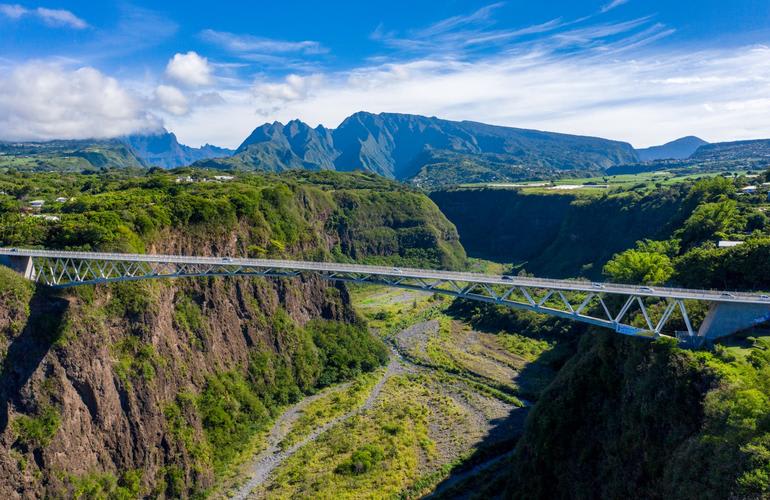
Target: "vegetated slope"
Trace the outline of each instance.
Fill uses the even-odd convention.
[[[655,146],[647,148],[636,149],[639,159],[644,162],[649,161],[667,159],[685,159],[690,157],[701,146],[708,144],[706,141],[694,136],[687,136],[667,143],[659,146]]]
[[[177,498],[205,492],[267,426],[280,407],[317,388],[375,368],[387,358],[383,345],[356,323],[345,288],[311,277],[283,280],[221,278],[147,281],[56,291],[38,289],[2,267],[0,283],[0,327],[3,349],[0,379],[0,470],[0,493],[48,496],[163,496]],[[465,258],[453,228],[425,196],[372,176],[335,174],[270,177],[249,175],[227,183],[175,184],[173,176],[158,172],[141,176],[32,175],[18,173],[2,180],[2,189],[14,197],[38,190],[78,196],[57,208],[59,221],[23,216],[16,201],[5,197],[0,216],[2,245],[44,245],[48,247],[189,254],[270,256],[315,259],[356,258],[429,266],[460,266]],[[376,230],[392,236],[387,245],[351,245],[349,236]],[[334,328],[311,320],[336,321]]]
[[[61,140],[44,142],[0,143],[0,167],[38,171],[79,171],[89,169],[116,168],[143,168],[155,166],[170,168],[188,165],[196,161],[205,159],[230,156],[234,151],[206,144],[200,148],[193,148],[179,143],[175,135],[164,130],[159,132],[105,140]]]
[[[138,156],[135,151],[119,140],[85,141],[76,141],[54,141],[38,143],[0,143],[0,168],[6,168],[16,170],[49,171],[79,171],[89,169],[112,168],[143,168],[147,166],[143,159]]]
[[[636,153],[629,144],[603,139],[488,125],[469,121],[457,122],[415,115],[388,113],[375,114],[360,112],[347,118],[334,130],[318,127],[312,128],[297,119],[285,125],[277,122],[260,126],[247,138],[230,159],[202,162],[201,166],[276,171],[300,168],[308,169],[363,170],[377,173],[386,177],[404,180],[419,175],[421,185],[443,184],[440,165],[452,165],[452,178],[477,178],[476,170],[492,171],[502,178],[522,178],[537,173],[567,170],[599,171],[610,166],[636,161]]]
[[[697,161],[720,161],[760,159],[770,161],[770,139],[754,140],[716,143],[700,146],[690,158]]]
[[[664,238],[674,230],[671,223],[677,215],[683,195],[682,188],[677,186],[650,193],[631,192],[607,196],[583,196],[571,194],[531,194],[509,189],[463,189],[432,192],[431,198],[457,227],[462,242],[469,256],[517,264],[536,275],[549,277],[600,276],[602,265],[616,253],[633,246],[636,241],[647,238]]]
[[[701,146],[689,157],[677,160],[665,159],[656,159],[643,163],[634,163],[626,165],[613,166],[607,169],[607,175],[617,175],[666,170],[678,173],[701,173],[725,171],[763,170],[770,166],[770,140],[766,139],[706,144]]]
[[[165,168],[174,168],[189,165],[197,161],[212,158],[227,157],[233,154],[233,150],[207,144],[199,148],[195,148],[179,143],[175,135],[164,130],[157,133],[127,136],[120,139],[131,148],[138,157],[142,159],[145,164]]]
[[[476,477],[451,491],[468,496],[514,498],[766,498],[770,492],[770,446],[768,422],[770,418],[770,343],[767,324],[725,340],[709,349],[696,352],[677,349],[675,340],[649,342],[599,330],[580,339],[580,347],[541,396],[529,415],[523,436],[508,461],[482,477]],[[735,194],[747,180],[713,177],[685,186],[672,234],[665,240],[646,240],[614,256],[603,269],[608,278],[616,282],[678,285],[705,288],[770,290],[770,227],[765,213],[767,192],[751,195]],[[698,325],[708,306],[688,304],[690,318]],[[744,241],[734,248],[717,248],[714,241],[727,238]],[[482,321],[502,315],[499,310],[476,314]],[[650,304],[653,319],[660,316],[660,307]],[[642,325],[641,313],[636,311],[630,321]],[[679,317],[673,331],[684,328]],[[765,172],[759,180],[768,179],[770,172]],[[508,312],[514,319],[521,314]]]

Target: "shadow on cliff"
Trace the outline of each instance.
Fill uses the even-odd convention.
[[[24,406],[25,402],[21,392],[61,334],[61,323],[69,303],[57,291],[38,286],[30,302],[30,313],[21,334],[14,338],[9,345],[0,376],[0,433],[4,432],[8,426],[10,405]]]

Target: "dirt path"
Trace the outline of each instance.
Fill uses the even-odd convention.
[[[321,435],[334,426],[350,418],[358,413],[372,408],[388,378],[396,374],[405,373],[409,369],[404,365],[401,356],[394,352],[390,357],[390,361],[383,375],[373,388],[365,402],[357,408],[335,418],[315,429],[305,438],[284,450],[280,449],[279,444],[286,436],[304,408],[311,403],[327,393],[321,393],[304,399],[286,410],[276,421],[268,436],[268,447],[257,455],[249,470],[249,480],[229,497],[240,500],[246,499],[253,490],[266,481],[271,473],[286,460],[295,454],[298,450],[317,439]]]

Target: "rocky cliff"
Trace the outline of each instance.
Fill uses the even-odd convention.
[[[279,408],[324,384],[340,380],[340,374],[372,369],[386,358],[384,346],[358,327],[345,288],[311,277],[282,280],[251,278],[211,278],[132,282],[55,291],[34,286],[4,267],[0,271],[0,401],[0,492],[11,498],[164,496],[174,498],[203,494],[245,453]],[[210,255],[262,255],[375,259],[419,259],[445,255],[455,265],[465,258],[453,228],[423,194],[391,191],[381,184],[366,184],[367,178],[337,175],[315,183],[293,181],[290,189],[278,179],[252,179],[262,190],[249,192],[248,183],[168,185],[158,176],[131,195],[124,188],[81,198],[61,222],[66,225],[50,234],[59,239],[65,230],[82,245],[141,245],[147,252]],[[104,223],[95,234],[88,228],[95,218],[103,220],[120,213],[114,235]],[[318,338],[336,329],[315,328],[316,321],[339,321],[339,339]],[[392,235],[391,242],[377,247],[366,244],[366,234]],[[153,219],[138,217],[148,193],[154,193],[147,206]],[[157,210],[161,185],[170,218]],[[233,205],[238,205],[243,216],[233,216]],[[436,213],[426,219],[426,207]],[[338,345],[341,352],[326,352]],[[155,230],[141,233],[149,224]],[[358,190],[362,182],[371,189]]]

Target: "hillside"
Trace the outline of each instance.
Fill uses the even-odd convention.
[[[19,170],[44,171],[79,171],[89,169],[114,168],[145,168],[148,164],[130,147],[118,140],[90,141],[72,141],[54,141],[38,143],[0,143],[0,168]]]
[[[516,179],[567,170],[599,171],[610,166],[634,161],[638,158],[629,144],[602,139],[488,125],[474,122],[457,122],[414,115],[387,113],[375,114],[360,112],[345,119],[338,128],[331,130],[321,126],[312,128],[297,119],[285,125],[277,122],[260,126],[243,142],[231,159],[200,162],[199,166],[276,171],[301,168],[312,170],[370,171],[389,178],[407,180],[418,176],[420,185],[440,182],[442,167],[448,164],[453,170],[452,177],[457,179],[476,178],[475,170],[482,169],[502,179]]]
[[[431,198],[457,227],[462,242],[470,256],[515,264],[539,276],[563,278],[578,276],[597,278],[601,276],[601,267],[615,253],[630,247],[638,240],[670,236],[683,197],[681,185],[650,194],[631,193],[605,197],[585,197],[570,193],[525,193],[510,189],[461,189],[432,192]]]
[[[10,143],[0,143],[0,168],[7,168],[37,171],[69,171],[74,172],[90,169],[117,168],[144,168],[156,166],[164,168],[172,168],[188,165],[197,161],[211,158],[226,157],[232,155],[232,150],[206,145],[200,148],[193,148],[179,143],[174,134],[164,131],[156,134],[136,135],[107,140],[65,140],[42,142]]]
[[[734,171],[757,170],[763,170],[770,166],[770,140],[751,140],[743,141],[706,144],[699,147],[688,157],[680,159],[652,159],[643,163],[634,163],[626,165],[613,166],[607,169],[606,175],[622,175],[665,170],[681,174],[688,174]]]
[[[667,143],[659,146],[655,146],[636,150],[640,160],[644,162],[649,161],[668,159],[684,159],[688,158],[701,146],[708,144],[706,141],[694,136],[688,136]]]
[[[313,277],[290,280],[250,279],[201,279],[150,281],[56,291],[35,288],[4,267],[0,281],[0,338],[2,346],[0,437],[0,491],[8,496],[109,497],[165,496],[170,499],[204,494],[244,455],[261,445],[262,434],[282,408],[321,388],[372,371],[388,359],[384,346],[361,326],[351,308],[346,287],[330,285]],[[48,247],[191,254],[240,255],[352,260],[440,267],[462,267],[465,257],[453,227],[425,196],[372,176],[355,174],[302,174],[273,177],[247,175],[227,183],[175,183],[172,176],[161,173],[133,176],[114,173],[110,176],[18,174],[0,180],[5,193],[0,214],[2,245],[43,245]],[[18,210],[29,192],[42,198],[58,193],[74,198],[46,210],[60,220],[31,217]]]
[[[748,160],[765,162],[765,164],[770,163],[770,140],[766,139],[754,140],[718,143],[710,144],[699,147],[691,157],[692,160],[702,162],[732,161],[737,160]]]

